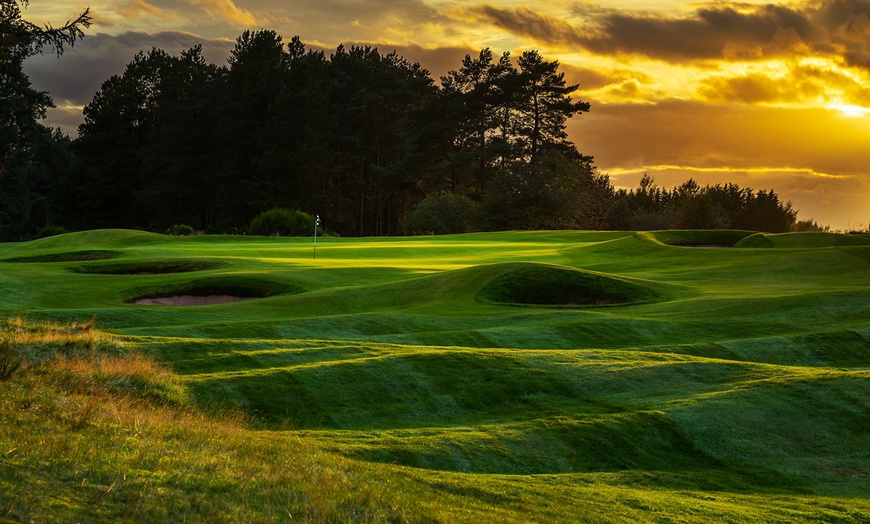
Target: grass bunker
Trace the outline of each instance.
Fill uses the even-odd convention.
[[[584,306],[652,302],[662,300],[662,296],[647,287],[625,280],[587,271],[566,267],[535,263],[520,264],[490,282],[479,291],[477,298],[482,301],[503,304],[515,304],[561,306]]]
[[[199,260],[153,260],[147,261],[101,264],[92,264],[73,267],[68,269],[74,273],[93,274],[136,275],[153,275],[202,271],[224,267],[228,264],[222,262]]]
[[[25,257],[20,257],[4,259],[3,262],[26,263],[42,263],[65,262],[77,262],[103,260],[115,258],[124,254],[118,251],[102,250],[84,250],[82,251],[58,253]]]
[[[663,244],[678,247],[707,247],[728,248],[733,247],[739,242],[745,238],[751,236],[754,232],[737,230],[669,230],[646,233],[655,240]]]

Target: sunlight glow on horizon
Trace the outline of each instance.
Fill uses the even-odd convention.
[[[827,108],[841,112],[845,116],[852,118],[860,118],[870,113],[870,108],[866,108],[861,106],[845,104],[834,103],[826,106]]]

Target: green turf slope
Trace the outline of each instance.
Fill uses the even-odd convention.
[[[111,230],[68,234],[27,243],[0,244],[0,315],[69,322],[92,319],[132,351],[152,355],[169,367],[186,396],[185,409],[207,413],[242,412],[246,418],[243,439],[264,443],[249,459],[267,462],[282,441],[306,442],[311,455],[298,468],[320,467],[381,485],[372,507],[390,499],[405,509],[386,515],[363,511],[371,494],[350,497],[360,513],[333,513],[319,520],[502,521],[870,522],[870,243],[866,236],[805,233],[767,235],[744,232],[514,232],[410,238],[319,239],[315,261],[311,239],[214,236],[176,238],[131,231]],[[181,293],[255,292],[256,300],[211,306],[146,306],[127,303],[135,296]],[[89,495],[69,469],[62,472],[70,478],[59,493],[77,502]],[[256,506],[236,514],[283,520],[279,506]],[[193,430],[184,439],[210,451],[216,444]],[[113,253],[111,260],[70,255],[87,252]],[[245,481],[221,477],[231,492]],[[24,478],[45,478],[34,465]],[[187,468],[201,468],[196,458],[187,458]],[[15,467],[0,461],[0,474]],[[171,478],[159,482],[171,494]],[[219,496],[203,486],[206,499]],[[298,490],[315,489],[299,480]]]

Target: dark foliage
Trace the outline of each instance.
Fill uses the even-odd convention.
[[[644,175],[637,190],[621,190],[616,192],[614,208],[619,210],[619,215],[611,214],[611,218],[617,228],[635,230],[686,229],[729,229],[771,232],[789,232],[795,223],[797,214],[790,202],[783,203],[772,189],[756,191],[750,188],[741,188],[735,184],[718,185],[701,187],[692,179],[670,190],[656,186],[653,177]]]
[[[402,224],[406,233],[414,235],[467,233],[474,229],[475,203],[467,196],[447,192],[443,192],[424,199],[413,208],[404,219]]]
[[[315,218],[298,210],[273,209],[262,213],[253,219],[248,229],[248,233],[252,235],[271,236],[310,236],[314,234],[315,222]]]
[[[700,188],[693,180],[671,191],[658,188],[646,177],[637,191],[618,191],[567,138],[566,121],[589,110],[589,103],[571,99],[578,86],[567,84],[558,62],[545,60],[537,51],[526,51],[514,60],[507,52],[497,58],[489,48],[467,57],[436,86],[428,71],[393,52],[386,54],[367,46],[338,47],[333,54],[307,49],[297,36],[287,43],[274,30],[245,31],[237,40],[225,67],[206,63],[200,45],[173,56],[158,48],[137,53],[122,74],[108,78],[84,110],[84,121],[74,142],[38,124],[51,102],[47,94],[34,91],[19,67],[22,59],[48,45],[59,51],[76,40],[90,21],[88,13],[60,29],[40,29],[21,20],[17,3],[3,0],[2,34],[2,82],[16,95],[2,101],[0,164],[0,239],[29,239],[48,224],[74,229],[118,227],[165,231],[184,223],[199,231],[224,233],[247,230],[257,234],[312,234],[313,223],[297,223],[299,217],[259,215],[269,209],[296,209],[325,216],[336,235],[420,234],[509,229],[603,229],[728,228],[787,232],[795,220],[795,212],[772,191],[755,191],[730,185]]]
[[[19,240],[31,238],[54,218],[58,194],[52,189],[62,186],[61,180],[73,166],[68,150],[68,141],[59,132],[48,129],[39,122],[53,104],[48,94],[34,89],[21,68],[25,59],[50,47],[60,56],[66,46],[72,46],[83,34],[82,30],[90,25],[91,19],[87,9],[76,19],[56,28],[49,26],[41,27],[22,19],[20,4],[26,7],[27,0],[1,0],[0,5],[0,111],[0,240]]]

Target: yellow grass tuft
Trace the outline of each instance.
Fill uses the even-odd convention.
[[[72,348],[93,348],[101,344],[105,344],[115,341],[112,337],[94,328],[96,317],[84,322],[74,322],[64,325],[48,322],[36,322],[26,320],[19,316],[6,319],[0,319],[0,341],[7,341],[17,346],[31,346],[54,345]]]

